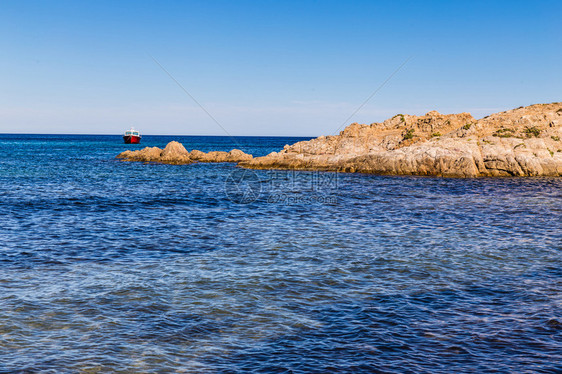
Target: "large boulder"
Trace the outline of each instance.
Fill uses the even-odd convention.
[[[174,164],[187,164],[192,162],[189,152],[185,148],[182,144],[176,141],[169,142],[161,153],[158,162]]]

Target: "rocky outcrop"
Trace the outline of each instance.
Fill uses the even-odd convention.
[[[161,153],[160,158],[157,162],[167,163],[174,164],[185,164],[193,162],[190,157],[190,154],[180,142],[173,141],[167,144],[167,145]]]
[[[311,140],[287,145],[282,151],[240,162],[240,166],[257,169],[284,169],[317,170],[402,175],[428,175],[452,177],[509,176],[562,176],[562,102],[548,104],[539,104],[494,114],[479,120],[474,119],[469,113],[446,115],[433,111],[423,116],[397,115],[383,122],[366,125],[354,123],[335,136],[324,136]]]
[[[136,151],[130,151],[128,150],[123,152],[116,156],[116,158],[128,161],[151,162],[155,162],[159,160],[163,149],[156,147],[147,147],[143,149]]]
[[[141,150],[135,151],[124,151],[115,157],[125,161],[149,162],[183,165],[192,163],[196,161],[201,162],[238,162],[251,160],[253,156],[245,153],[238,149],[234,149],[228,152],[218,151],[214,151],[206,153],[196,150],[188,152],[182,144],[172,140],[163,150],[157,147],[147,147]]]
[[[193,150],[190,154],[191,159],[196,161],[203,162],[238,162],[252,160],[253,156],[245,153],[238,149],[234,149],[228,152],[220,151],[212,151],[208,153],[205,153],[197,150]]]

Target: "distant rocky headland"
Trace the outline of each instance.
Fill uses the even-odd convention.
[[[468,113],[446,115],[433,111],[421,116],[399,114],[381,123],[363,124],[352,123],[338,135],[325,136],[285,146],[283,150],[261,157],[254,158],[238,150],[205,153],[195,150],[189,153],[180,143],[172,142],[163,150],[156,148],[146,148],[140,151],[126,151],[117,156],[123,160],[183,164],[196,161],[209,162],[237,162],[239,166],[256,169],[287,169],[369,173],[392,175],[416,175],[454,177],[517,176],[562,176],[562,102],[547,104],[538,104],[493,114],[478,120]]]

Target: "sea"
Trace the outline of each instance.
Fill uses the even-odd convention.
[[[498,178],[464,179],[290,171],[246,170],[229,163],[169,165],[123,162],[114,158],[121,151],[149,146],[163,147],[171,140],[180,141],[188,149],[227,151],[236,148],[259,157],[306,138],[260,137],[144,136],[141,145],[124,145],[120,136],[2,134],[0,138],[0,373],[543,373],[562,373],[562,178]]]

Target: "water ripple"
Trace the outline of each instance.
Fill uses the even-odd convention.
[[[250,204],[237,204],[226,197],[224,180],[235,167],[229,164],[176,166],[118,163],[111,158],[124,147],[110,137],[0,136],[0,144],[8,149],[0,160],[0,373],[110,372],[276,373],[547,372],[562,371],[562,267],[562,180],[545,178],[476,180],[337,175],[336,204],[324,204],[312,199],[272,202],[265,196]],[[319,192],[308,188],[316,174],[304,172],[286,178],[287,195],[309,197]],[[244,139],[245,152],[264,154],[293,140],[273,138]],[[203,150],[232,148],[227,138],[185,138],[180,141]],[[169,138],[147,137],[147,145],[163,145]],[[261,181],[272,180],[267,171],[258,171]]]

